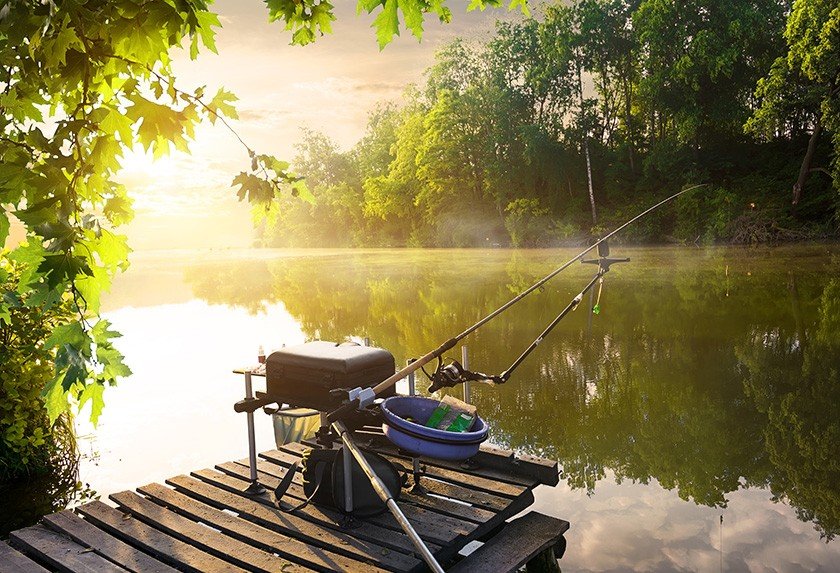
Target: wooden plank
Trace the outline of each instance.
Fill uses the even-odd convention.
[[[291,562],[287,559],[270,554],[177,514],[141,497],[134,493],[126,491],[108,496],[136,518],[181,540],[220,558],[248,570],[269,573],[279,570],[294,572],[310,571],[313,569]]]
[[[461,520],[432,512],[424,508],[404,503],[400,506],[408,518],[417,529],[421,538],[442,545],[447,545],[454,541],[460,536],[467,535],[477,527],[476,523]],[[285,470],[269,462],[258,462],[258,469],[259,481],[272,492],[277,486]],[[388,512],[374,517],[367,518],[363,520],[395,531],[403,531],[395,520]],[[216,465],[219,470],[246,480],[249,473],[248,467],[234,462]],[[294,490],[291,486],[286,494],[293,498],[301,500],[305,499],[300,484],[296,482]],[[295,480],[300,480],[300,476],[296,476]]]
[[[17,551],[3,541],[0,541],[0,573],[48,573],[48,570],[43,567],[23,554]]]
[[[352,531],[354,537],[365,540],[379,543],[388,548],[399,551],[408,552],[413,551],[413,546],[408,538],[400,532],[396,532],[365,521],[358,521]],[[211,470],[200,470],[192,473],[198,479],[214,487],[231,493],[235,495],[241,495],[241,486],[243,478],[239,478]],[[339,513],[310,504],[301,510],[297,510],[294,514],[314,523],[333,529],[338,529],[341,518]],[[270,509],[275,509],[268,496],[264,495],[247,498]],[[427,545],[434,552],[442,546],[426,540]],[[172,483],[177,487],[182,487],[182,484]]]
[[[499,482],[521,487],[532,488],[540,485],[540,481],[533,477],[517,474],[510,470],[517,466],[511,465],[502,468],[482,466],[472,459],[468,461],[456,461],[419,457],[421,464],[429,468],[433,467],[447,469],[463,474],[480,477]],[[359,445],[376,451],[384,455],[391,455],[407,462],[413,458],[410,454],[401,450],[383,436],[371,438],[367,443],[360,443]],[[505,458],[503,466],[508,463],[509,458]],[[290,447],[297,444],[289,444]],[[282,446],[282,450],[288,446]]]
[[[511,451],[486,445],[482,445],[478,454],[471,459],[480,466],[497,469],[507,469],[513,473],[538,480],[542,485],[556,486],[559,482],[559,473],[558,462],[525,454],[516,454]]]
[[[455,502],[451,500],[431,496],[414,494],[410,490],[403,488],[401,492],[399,501],[430,510],[456,520],[471,522],[477,524],[482,523],[493,517],[493,511],[472,507],[461,502]],[[285,475],[286,467],[291,464],[283,465],[267,459],[275,466],[268,465],[264,462],[258,462],[258,468],[269,474],[278,477]],[[302,476],[295,476],[293,482],[302,487]],[[248,467],[248,460],[239,460],[235,463]],[[287,493],[294,496],[299,489],[291,490]],[[454,523],[449,523],[453,527],[459,527]],[[293,455],[285,453],[284,457]],[[464,534],[469,533],[465,529]]]
[[[449,555],[448,550],[457,545],[463,546],[467,542],[482,536],[496,528],[509,518],[526,509],[533,503],[534,498],[532,489],[525,489],[518,497],[512,500],[505,500],[506,505],[495,513],[485,510],[460,504],[455,504],[472,511],[483,511],[487,517],[474,529],[467,533],[462,533],[460,541],[455,541],[436,555],[443,557]],[[456,494],[462,497],[478,496],[482,492],[469,491],[465,492],[454,485],[423,479],[420,484],[433,486],[429,489],[437,489],[445,493]],[[273,473],[279,478],[286,474],[283,469],[267,467],[263,462],[258,462],[258,468],[265,469],[267,473]],[[240,461],[238,470],[244,480],[248,474],[245,461]],[[413,496],[424,501],[437,499],[433,495]],[[288,463],[293,460],[283,456],[280,461]],[[406,494],[406,499],[411,499],[412,494]],[[446,500],[439,500],[453,504],[456,502]]]
[[[509,498],[502,497],[466,486],[443,482],[436,479],[423,486],[431,493],[442,496],[447,497],[491,511],[499,511],[505,508],[509,502]],[[285,451],[293,455],[303,455],[307,447],[292,446],[288,448],[284,446]],[[475,520],[479,522],[485,521],[490,516],[486,516],[482,519]],[[284,456],[275,456],[275,459],[283,460]],[[423,500],[415,500],[418,504],[422,504]],[[524,490],[523,488],[518,490],[520,495]],[[459,516],[469,520],[468,516]]]
[[[429,478],[430,477],[421,477],[420,484],[430,493],[467,503],[479,508],[494,512],[498,512],[503,510],[508,507],[512,500],[489,494],[458,485]]]
[[[63,534],[82,545],[93,549],[99,554],[119,564],[128,570],[140,573],[177,573],[177,570],[130,546],[78,516],[71,511],[66,510],[43,517],[43,523],[51,529]]]
[[[371,571],[386,571],[377,565],[381,558],[393,556],[389,561],[389,569],[395,571],[404,571],[412,569],[418,561],[405,555],[388,551],[385,556],[381,554],[381,547],[369,554],[355,553],[347,551],[341,553],[331,550],[332,544],[320,542],[316,548],[308,544],[317,539],[317,533],[302,540],[261,526],[188,497],[160,484],[151,484],[137,488],[138,492],[180,514],[213,527],[230,536],[268,551],[280,554],[291,560],[311,568],[327,570],[336,568],[352,570],[364,567]],[[340,544],[343,540],[333,536],[333,542]],[[125,499],[127,504],[136,503],[134,499]],[[310,531],[317,529],[308,524]]]
[[[335,551],[349,556],[360,555],[385,568],[408,569],[419,563],[417,559],[409,555],[413,549],[407,538],[400,547],[388,546],[329,528],[323,524],[315,523],[295,514],[286,513],[248,498],[233,494],[188,476],[175,476],[166,482],[183,493],[215,507],[237,512],[240,517],[274,530],[278,530],[318,546],[331,548]]]
[[[243,573],[244,569],[213,556],[191,545],[155,529],[99,501],[95,501],[76,509],[90,521],[126,542],[152,554],[161,560],[181,570],[199,573]]]
[[[469,460],[470,466],[465,467],[461,462],[422,457],[419,459],[426,465],[441,467],[472,474],[527,487],[534,487],[539,484],[554,486],[559,482],[558,462],[524,454],[516,454],[512,451],[482,444],[478,453]],[[400,457],[411,458],[405,453],[400,451],[382,435],[378,436],[370,434],[366,436],[369,448],[393,454],[398,451]],[[309,440],[303,442],[309,444]]]
[[[531,512],[510,522],[500,533],[450,569],[448,573],[483,573],[489,571],[504,573],[513,573],[542,551],[552,547],[569,528],[568,522],[535,512]]]
[[[414,494],[409,489],[403,489],[401,493],[401,501],[439,513],[459,520],[470,521],[478,524],[485,522],[493,517],[493,512],[502,509],[508,504],[509,500],[481,492],[476,492],[469,490],[456,502],[431,496]],[[258,467],[271,474],[280,477],[285,474],[285,468],[300,459],[297,453],[285,452],[278,452],[278,454],[261,455],[266,459],[283,468],[279,474],[269,466],[262,465],[258,463]],[[439,482],[431,482],[423,486],[428,485],[427,492],[454,498],[452,489],[443,485],[439,486]],[[479,500],[485,507],[471,507],[472,499]],[[248,460],[240,460],[236,463],[248,466]]]
[[[527,487],[520,485],[515,485],[458,470],[426,465],[424,475],[443,481],[491,494],[510,498],[514,498],[521,494]],[[261,457],[282,465],[288,465],[295,460],[295,456],[300,456],[309,448],[298,443],[282,446],[280,450],[272,450],[261,453]],[[392,453],[378,448],[362,448],[367,450],[374,451],[398,466],[410,466],[410,458],[394,455],[398,450],[392,447]]]
[[[37,555],[37,559],[41,560],[60,571],[68,573],[123,573],[127,571],[97,554],[90,549],[78,544],[66,537],[39,525],[15,531],[10,534],[10,544],[32,555]]]

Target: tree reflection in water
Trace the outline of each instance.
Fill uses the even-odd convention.
[[[840,269],[836,255],[802,260],[793,255],[737,250],[639,250],[632,251],[634,262],[608,274],[599,316],[588,316],[585,305],[570,315],[504,387],[476,387],[473,399],[492,426],[492,439],[500,445],[560,460],[568,485],[592,491],[609,469],[618,480],[654,481],[701,505],[725,507],[728,493],[747,487],[768,488],[775,500],[787,502],[829,542],[840,529],[840,281],[829,278]],[[399,361],[419,356],[508,300],[566,258],[569,253],[477,251],[390,251],[195,266],[186,272],[195,294],[209,302],[240,306],[255,312],[268,303],[282,302],[308,335],[334,341],[361,335],[392,351]],[[468,339],[471,366],[485,372],[500,373],[583,285],[592,268],[576,266]]]

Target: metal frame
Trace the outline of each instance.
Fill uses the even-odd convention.
[[[397,521],[402,529],[409,538],[423,560],[434,573],[444,573],[443,569],[411,524],[394,499],[388,489],[377,475],[353,440],[349,431],[341,420],[336,420],[330,424],[325,413],[309,410],[299,414],[292,414],[293,417],[306,417],[317,414],[321,415],[322,428],[329,427],[337,434],[347,452],[351,454],[368,478],[374,490]],[[250,484],[244,492],[253,495],[265,493],[265,489],[257,480],[257,459],[255,437],[254,417],[253,413],[256,408],[245,409],[247,420],[250,478]],[[353,509],[352,470],[352,460],[350,455],[343,455],[345,500],[344,498],[344,508],[349,516]],[[238,370],[245,376],[245,402],[255,400],[254,396],[251,370]],[[421,471],[419,458],[414,457],[413,462],[415,485],[413,491],[422,490],[419,480]],[[408,378],[410,395],[415,395],[415,375],[412,371]],[[265,409],[267,413],[283,412],[284,408],[273,410]],[[365,338],[366,346],[370,342]],[[466,346],[463,351],[466,355]]]
[[[265,492],[265,488],[258,482],[256,465],[257,461],[256,450],[254,418],[253,411],[246,412],[247,422],[249,455],[250,483],[245,492],[253,495]],[[247,371],[244,373],[245,381],[245,396],[246,400],[250,400],[254,399],[251,372]]]

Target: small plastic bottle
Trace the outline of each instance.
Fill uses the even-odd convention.
[[[258,349],[258,362],[263,365],[266,361],[265,351],[263,346],[261,344]]]

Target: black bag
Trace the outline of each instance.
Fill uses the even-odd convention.
[[[324,411],[332,410],[340,405],[345,396],[330,394],[330,390],[374,386],[395,373],[395,361],[393,355],[385,349],[361,346],[354,343],[339,344],[325,341],[315,341],[292,347],[284,348],[269,355],[266,361],[266,393],[281,403]],[[395,393],[392,387],[379,396],[385,398]]]
[[[320,505],[335,508],[345,513],[344,490],[344,469],[343,458],[345,451],[343,447],[338,449],[312,449],[305,453],[301,462],[301,471],[303,478],[303,490],[307,498],[303,503],[288,509],[281,506],[280,500],[287,490],[298,467],[297,463],[292,465],[275,490],[275,505],[284,511],[295,511],[304,507],[311,502]],[[368,478],[356,460],[352,459],[351,465],[353,493],[353,508],[352,515],[363,518],[375,516],[387,511],[387,507],[374,490]],[[401,475],[394,464],[375,452],[365,451],[364,456],[376,474],[383,482],[395,501],[399,499],[402,486],[407,478]]]

